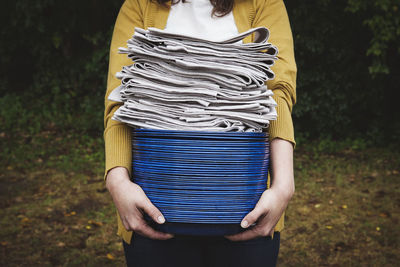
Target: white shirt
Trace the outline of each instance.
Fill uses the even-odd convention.
[[[211,16],[213,7],[209,0],[187,0],[184,4],[181,0],[178,4],[172,4],[165,30],[169,32],[186,35],[213,41],[221,41],[233,37],[239,33],[236,25],[234,19],[232,12],[222,17]]]

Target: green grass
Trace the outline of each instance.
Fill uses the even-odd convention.
[[[95,138],[70,132],[48,131],[33,135],[1,134],[0,179],[0,266],[124,266],[123,251],[120,240],[116,235],[116,215],[111,198],[105,189],[103,181],[104,156],[101,136]],[[400,154],[388,148],[375,148],[361,141],[347,141],[334,145],[332,140],[317,143],[299,145],[295,152],[295,168],[296,192],[286,212],[285,228],[281,235],[281,249],[279,257],[279,266],[396,266],[400,260],[398,253],[400,231],[398,226],[400,199]]]
[[[282,234],[282,243],[279,261],[281,266],[396,266],[399,261],[398,251],[399,247],[398,238],[400,231],[397,225],[399,218],[398,210],[400,203],[400,183],[399,179],[400,161],[400,154],[387,149],[365,148],[356,150],[350,149],[339,150],[334,153],[315,152],[309,147],[301,147],[296,151],[295,160],[296,193],[289,205],[287,212],[286,228]]]

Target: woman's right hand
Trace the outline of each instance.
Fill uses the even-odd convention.
[[[144,218],[144,213],[147,213],[156,223],[163,224],[165,220],[162,214],[150,201],[140,186],[130,181],[129,175],[127,169],[123,167],[117,167],[110,170],[107,175],[106,182],[106,187],[110,193],[121,218],[122,223],[127,230],[131,230],[142,235],[152,239],[166,240],[172,238],[173,235],[157,231],[148,225]]]

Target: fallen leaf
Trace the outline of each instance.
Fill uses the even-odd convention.
[[[400,171],[394,170],[393,169],[392,174],[396,175],[400,173],[398,172]]]
[[[6,241],[1,241],[0,244],[3,246],[7,246],[8,244],[8,242]]]
[[[390,213],[388,212],[382,212],[378,215],[381,217],[385,218],[390,217]]]
[[[64,242],[60,242],[56,244],[58,245],[56,246],[61,247],[65,247],[65,243]]]
[[[314,207],[316,208],[318,208],[322,205],[320,204],[315,204]]]
[[[330,229],[329,230],[333,228],[333,226],[328,225],[327,224],[326,229]]]
[[[74,211],[69,212],[71,213],[64,212],[64,216],[67,217],[76,215],[76,212]]]
[[[103,225],[103,223],[102,222],[98,222],[93,220],[88,220],[88,223],[99,227]]]
[[[376,231],[380,231],[382,229],[379,227],[380,226],[376,227]]]
[[[23,218],[22,218],[20,222],[23,224],[27,224],[31,222],[31,220],[29,218],[25,217]]]
[[[85,228],[89,230],[91,229],[91,226],[89,225],[88,224]]]
[[[345,204],[340,207],[343,209],[347,209],[349,207]]]
[[[107,256],[108,259],[110,260],[114,260],[115,258],[112,254],[108,253]]]

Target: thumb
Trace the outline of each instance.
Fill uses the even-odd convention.
[[[244,217],[241,223],[241,227],[243,228],[247,228],[256,222],[259,218],[259,217],[263,215],[264,211],[260,207],[256,206],[253,210]]]
[[[164,217],[158,208],[152,204],[150,200],[147,197],[146,200],[142,208],[143,208],[144,212],[150,216],[154,221],[160,224],[162,224],[165,222],[165,218]]]

